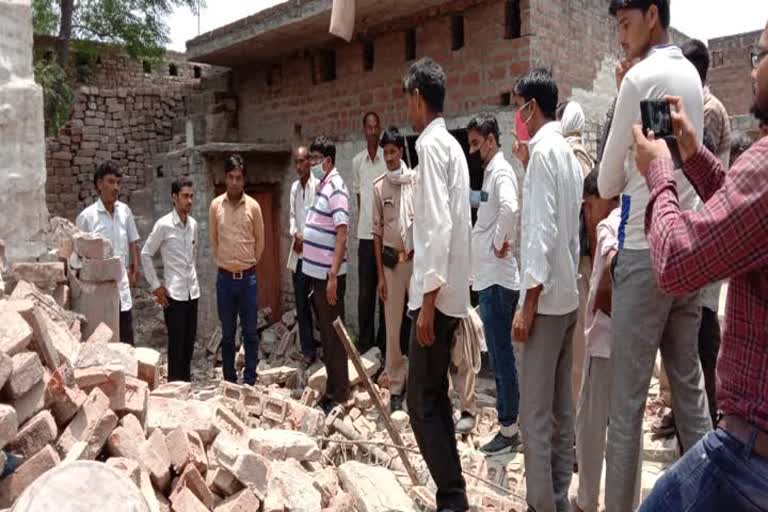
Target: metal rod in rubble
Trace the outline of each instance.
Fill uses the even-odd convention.
[[[348,355],[361,378],[364,385],[372,399],[374,404],[383,418],[384,423],[389,435],[394,442],[398,454],[403,463],[405,469],[414,485],[421,485],[415,470],[411,464],[407,454],[403,448],[404,444],[399,432],[392,421],[387,410],[381,400],[370,378],[366,372],[358,352],[351,340],[341,319],[338,318],[332,323]]]

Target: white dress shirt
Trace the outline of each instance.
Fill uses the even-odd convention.
[[[472,232],[472,288],[477,292],[495,285],[514,290],[519,290],[520,280],[518,261],[520,243],[519,234],[522,185],[522,176],[517,174],[499,149],[485,169],[482,188],[488,195],[487,201],[480,203],[477,214],[477,219]],[[505,241],[509,241],[510,249],[505,258],[497,258],[493,248],[500,249]]]
[[[703,133],[703,96],[701,80],[695,68],[683,55],[678,47],[670,45],[652,48],[647,56],[628,71],[622,82],[617,99],[610,131],[606,141],[598,181],[600,195],[605,198],[612,198],[621,195],[622,221],[619,231],[619,249],[648,250],[645,232],[646,208],[649,197],[649,190],[644,176],[637,171],[634,155],[633,125],[641,123],[640,102],[646,99],[662,99],[667,95],[682,97],[687,115],[696,131],[696,139],[701,142]],[[698,196],[683,172],[679,169],[674,173],[680,209],[684,211],[698,208],[699,202]]]
[[[353,158],[353,193],[359,194],[360,200],[358,206],[359,210],[358,215],[358,239],[365,240],[372,240],[373,186],[375,180],[387,172],[386,163],[383,156],[383,150],[379,147],[375,157],[372,161],[366,148]]]
[[[196,269],[197,245],[198,238],[197,223],[191,216],[187,216],[187,222],[183,224],[175,209],[170,213],[164,216],[156,222],[141,252],[142,264],[146,278],[153,290],[163,286],[158,279],[152,259],[159,249],[164,269],[164,285],[172,299],[179,301],[185,301],[199,298],[200,292]]]
[[[524,182],[523,193],[521,250],[522,272],[522,289],[527,290],[543,284],[543,289],[539,297],[537,313],[547,315],[565,315],[578,309],[577,273],[580,249],[579,242],[579,222],[583,188],[582,168],[569,145],[562,135],[561,125],[556,122],[549,122],[542,127],[530,141],[530,158]]]
[[[289,234],[291,238],[291,246],[287,266],[292,272],[296,271],[298,261],[301,259],[302,254],[298,253],[293,250],[293,240],[296,233],[303,234],[306,216],[313,203],[318,182],[310,173],[306,186],[302,186],[300,180],[296,180],[291,187],[289,203],[290,207],[289,218]]]
[[[414,189],[414,208],[415,214],[413,226],[414,250],[414,264],[409,293],[409,310],[421,309],[424,294],[439,289],[436,300],[436,308],[446,316],[465,318],[470,304],[469,289],[471,228],[469,173],[466,158],[458,141],[447,131],[444,119],[440,117],[433,120],[420,135],[416,142],[416,149],[418,156],[417,180]]]
[[[120,306],[121,312],[130,311],[132,307],[132,300],[127,270],[130,256],[129,245],[139,240],[139,236],[133,215],[128,205],[119,201],[115,202],[113,216],[108,212],[99,198],[97,201],[82,211],[76,219],[76,225],[81,231],[95,233],[112,242],[113,252],[116,257],[120,257],[123,264],[123,274],[119,284],[120,296]]]

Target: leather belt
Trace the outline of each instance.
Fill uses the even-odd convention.
[[[718,427],[727,432],[744,444],[748,446],[752,439],[753,433],[756,427],[737,415],[724,415],[718,423]],[[753,453],[761,457],[768,458],[768,433],[758,429],[755,439],[753,449]]]
[[[222,268],[217,269],[221,273],[234,280],[241,280],[247,276],[251,274],[256,272],[256,266],[251,267],[237,272],[232,272]]]

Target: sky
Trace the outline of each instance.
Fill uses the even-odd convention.
[[[725,2],[713,0],[672,0],[672,25],[688,35],[702,40],[744,32],[763,29],[768,18],[768,0],[729,0]],[[205,33],[282,2],[283,0],[207,0],[207,7],[203,9],[200,18],[200,33]],[[184,53],[186,41],[198,36],[198,18],[192,14],[188,8],[177,8],[168,21],[171,41],[169,48]]]

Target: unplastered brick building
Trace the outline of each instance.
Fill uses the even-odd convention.
[[[442,64],[449,78],[445,115],[449,128],[466,145],[465,127],[471,115],[484,110],[496,113],[502,126],[502,147],[509,156],[515,106],[511,92],[517,79],[534,66],[550,67],[560,86],[561,100],[572,98],[584,105],[592,144],[616,92],[614,69],[619,57],[614,23],[604,0],[357,0],[354,38],[349,43],[329,35],[332,0],[291,0],[196,38],[187,43],[188,60],[231,69],[225,84],[221,81],[219,94],[226,99],[227,117],[215,122],[210,118],[224,107],[217,98],[201,103],[187,97],[187,149],[167,154],[160,164],[166,172],[154,189],[165,190],[171,177],[187,172],[200,184],[196,198],[203,241],[207,238],[206,206],[215,194],[223,191],[223,160],[233,150],[244,154],[247,170],[247,189],[260,202],[266,221],[267,250],[258,268],[261,304],[270,306],[275,313],[293,304],[292,285],[285,264],[290,246],[288,226],[290,184],[296,179],[290,149],[322,134],[337,141],[337,167],[348,185],[352,184],[351,162],[354,155],[365,148],[361,119],[368,110],[378,112],[383,126],[395,125],[408,133],[411,149],[416,137],[408,124],[401,78],[415,59],[428,55]],[[201,331],[215,327],[215,266],[207,253],[198,272],[209,299],[202,302]],[[352,236],[348,248],[350,267],[346,312],[349,325],[356,328],[357,276],[356,262],[357,240]],[[357,223],[355,204],[352,224]],[[232,129],[214,129],[223,124]]]

